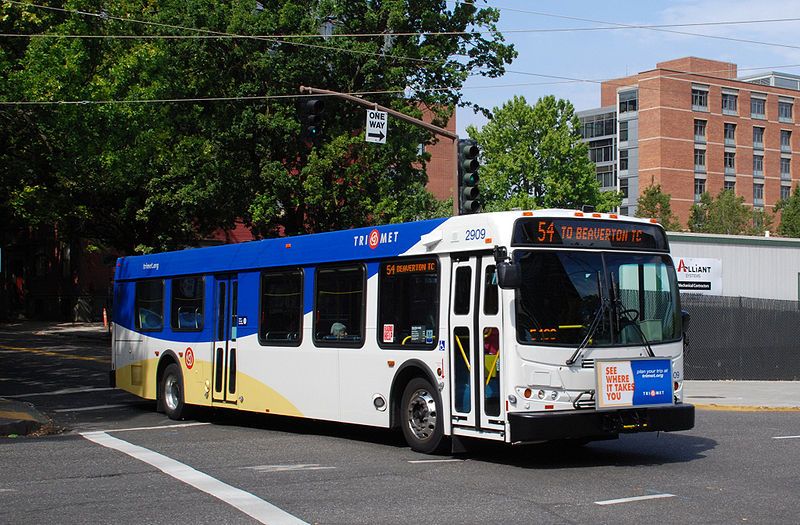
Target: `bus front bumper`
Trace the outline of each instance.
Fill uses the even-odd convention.
[[[621,433],[688,430],[694,427],[695,409],[692,404],[677,404],[672,406],[644,407],[607,411],[585,410],[550,412],[510,412],[508,416],[510,429],[510,439],[512,443],[538,442],[560,439],[601,439],[613,437]]]

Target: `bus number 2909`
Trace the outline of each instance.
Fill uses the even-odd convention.
[[[485,239],[486,235],[486,229],[469,229],[471,230],[466,230],[466,234],[465,239],[467,241],[474,240]]]

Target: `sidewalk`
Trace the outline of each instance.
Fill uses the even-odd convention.
[[[800,411],[800,381],[720,381],[686,380],[684,384],[684,401],[695,405],[699,408],[739,410],[795,410]]]
[[[6,322],[0,323],[0,333],[28,333],[35,336],[75,337],[85,339],[110,340],[110,332],[99,322],[77,322],[73,323],[69,322],[60,323],[43,321],[19,321],[15,322]]]

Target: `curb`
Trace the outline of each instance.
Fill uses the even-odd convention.
[[[0,398],[0,436],[27,435],[37,431],[50,422],[49,418],[40,413],[32,404],[28,403]]]

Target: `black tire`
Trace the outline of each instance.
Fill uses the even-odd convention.
[[[175,420],[181,420],[186,417],[187,411],[184,399],[184,386],[181,369],[178,364],[172,363],[165,368],[159,386],[159,405],[170,419]]]
[[[406,441],[412,450],[427,454],[433,454],[441,452],[445,445],[444,434],[444,424],[441,398],[438,391],[428,380],[420,378],[414,378],[406,385],[401,400],[399,419],[403,434]]]

